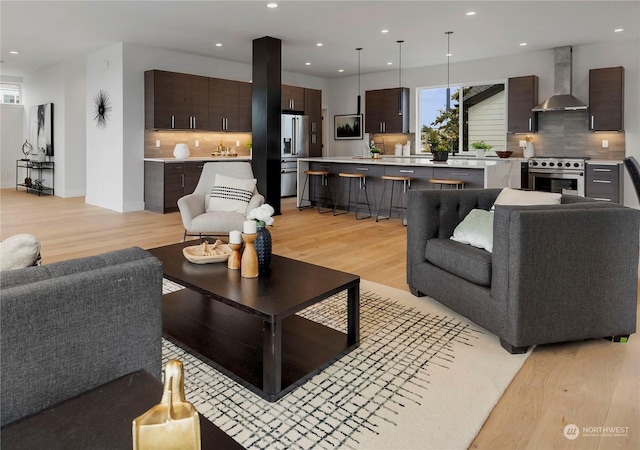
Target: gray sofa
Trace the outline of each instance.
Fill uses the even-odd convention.
[[[493,224],[493,253],[449,239],[456,227],[473,208],[490,210],[501,189],[480,189],[475,190],[436,190],[410,191],[408,195],[407,282],[413,295],[428,295],[498,336],[503,347],[512,353],[522,353],[533,345],[593,338],[626,336],[635,332],[636,324],[640,211],[618,205],[563,194],[560,205],[536,206],[496,206]]]
[[[134,247],[100,255],[35,267],[30,267],[2,272],[0,290],[0,367],[1,427],[132,372],[145,369],[161,381],[161,325],[162,266],[159,260],[140,248]]]

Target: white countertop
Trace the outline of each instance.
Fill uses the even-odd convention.
[[[170,163],[193,162],[203,162],[226,161],[251,161],[251,156],[229,156],[227,157],[191,157],[184,159],[177,159],[173,157],[163,158],[144,158],[144,161]]]
[[[396,157],[386,156],[378,159],[347,156],[339,156],[335,157],[299,158],[299,161],[316,162],[347,163],[381,165],[414,166],[437,167],[461,167],[482,169],[500,164],[515,162],[515,159],[489,158],[481,158],[475,159],[463,158],[449,158],[446,162],[434,161],[430,158],[422,156],[414,157]]]

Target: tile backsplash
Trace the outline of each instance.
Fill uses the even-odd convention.
[[[588,111],[553,111],[548,112],[538,113],[538,132],[529,134],[532,138],[534,143],[536,156],[589,157],[593,159],[623,159],[625,155],[625,132],[593,132],[588,130]],[[507,149],[514,151],[514,156],[522,156],[522,150],[519,146],[519,141],[524,139],[524,134],[507,134]],[[608,141],[608,148],[602,148],[603,141]]]
[[[188,143],[191,157],[210,157],[213,151],[217,149],[221,142],[223,146],[235,147],[238,140],[240,145],[237,149],[238,156],[247,156],[251,154],[247,144],[251,143],[252,136],[251,133],[229,133],[178,131],[161,131],[145,130],[144,155],[145,158],[171,158],[176,144],[181,143]],[[160,144],[160,148],[155,145],[158,140]],[[200,145],[196,148],[196,141]]]

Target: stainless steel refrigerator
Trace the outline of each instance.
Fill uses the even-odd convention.
[[[281,196],[284,197],[296,195],[297,187],[297,158],[302,157],[307,157],[309,150],[309,120],[308,116],[303,115],[283,114],[281,128]]]

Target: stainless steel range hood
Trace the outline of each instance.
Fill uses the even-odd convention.
[[[579,99],[572,95],[572,46],[559,47],[554,49],[554,95],[531,110],[535,112],[577,110],[587,110],[587,105]]]

